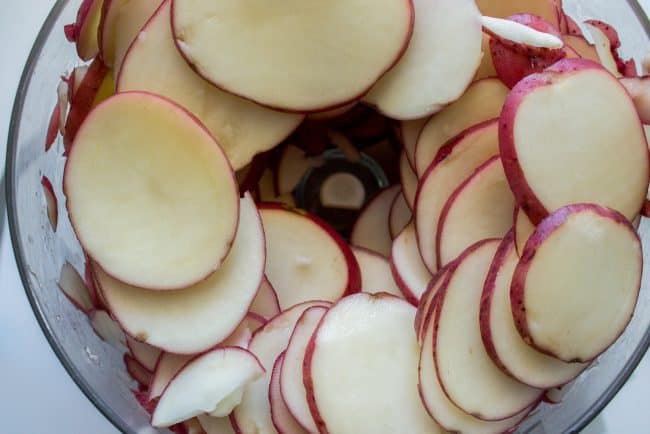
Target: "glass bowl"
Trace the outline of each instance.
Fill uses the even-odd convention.
[[[83,271],[84,255],[70,227],[60,186],[63,172],[63,150],[60,141],[46,154],[43,148],[49,117],[56,98],[55,91],[60,76],[78,63],[74,47],[66,41],[63,31],[64,24],[73,22],[79,1],[58,0],[55,4],[37,38],[25,68],[17,94],[10,127],[6,172],[9,222],[16,259],[26,292],[35,314],[51,346],[70,375],[95,406],[120,430],[126,433],[170,432],[151,428],[148,416],[136,401],[131,391],[135,385],[126,372],[122,360],[122,352],[103,342],[95,335],[85,315],[73,307],[57,288],[57,281],[61,267],[66,261]],[[644,273],[643,284],[638,305],[632,322],[617,343],[597,360],[568,390],[561,405],[542,405],[518,430],[522,433],[548,433],[577,432],[587,425],[608,403],[623,385],[646,352],[650,342],[650,274]],[[650,24],[637,1],[587,0],[564,0],[567,11],[580,21],[591,18],[603,19],[620,31],[624,56],[634,56],[638,63],[650,49]],[[48,176],[53,183],[59,202],[59,221],[56,233],[51,230],[45,211],[45,200],[40,182],[42,174]],[[646,264],[650,263],[650,224],[644,219],[639,230],[644,243]]]

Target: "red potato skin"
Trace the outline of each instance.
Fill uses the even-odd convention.
[[[488,354],[494,363],[505,373],[517,380],[501,361],[497,353],[495,348],[490,326],[491,312],[491,306],[497,277],[502,267],[504,262],[511,250],[515,248],[514,237],[514,230],[511,230],[503,239],[496,253],[487,275],[483,289],[480,305],[479,321],[482,340]]]
[[[447,271],[455,269],[456,261],[454,261],[438,271],[431,281],[421,299],[416,312],[416,317],[414,323],[418,340],[422,345],[422,340],[433,316],[438,299],[441,293],[441,289],[448,285],[451,273]],[[444,279],[439,288],[434,293],[435,286],[440,283],[440,279]]]
[[[621,42],[617,31],[611,25],[599,20],[587,20],[586,23],[593,25],[602,31],[607,37],[610,43],[610,50],[613,57],[616,62],[617,68],[624,77],[634,77],[638,76],[635,63],[633,59],[624,60],[619,54],[618,50],[621,46]]]
[[[490,50],[497,75],[509,88],[513,88],[523,78],[536,72],[542,71],[567,55],[566,49],[541,49],[503,41],[497,38],[490,38]],[[508,18],[508,19],[542,32],[551,34],[561,39],[562,37],[555,27],[541,18],[530,14],[519,14]]]
[[[390,261],[391,272],[394,279],[398,287],[404,296],[405,300],[414,306],[418,306],[419,300],[417,296],[413,292],[402,278],[393,261]]]
[[[544,354],[558,358],[568,363],[584,363],[592,361],[608,348],[606,347],[592,357],[587,359],[564,360],[553,353],[551,349],[545,348],[534,341],[528,326],[524,299],[526,278],[537,251],[552,234],[566,222],[568,218],[575,214],[587,211],[592,212],[626,227],[641,245],[641,241],[638,234],[630,222],[622,215],[614,210],[593,204],[572,204],[558,209],[539,224],[525,245],[524,249],[514,273],[510,290],[511,306],[516,327],[525,342]],[[617,336],[616,340],[623,333],[624,327]],[[641,275],[637,286],[641,288]],[[630,311],[630,320],[634,312]]]
[[[180,46],[176,37],[174,37],[174,42],[177,46],[180,54],[184,57],[188,64],[196,73],[219,89],[273,110],[288,113],[309,114],[336,110],[357,102],[371,89],[374,83],[367,88],[362,90],[359,94],[350,97],[345,100],[322,107],[302,108],[289,109],[285,107],[278,107],[271,104],[264,104],[225,88],[223,84],[214,82],[206,77],[206,74],[190,61]],[[408,30],[402,47],[393,62],[384,69],[375,80],[375,84],[379,80],[398,63],[408,48],[413,32],[415,17],[415,13],[413,4],[413,0],[403,0],[410,11]],[[171,0],[171,16],[172,30],[174,35],[176,34],[175,15],[175,0]]]
[[[92,302],[96,309],[100,310],[108,310],[103,301],[99,292],[93,270],[91,261],[89,257],[85,255],[86,258],[85,263],[84,276],[84,280],[88,289]]]
[[[547,68],[543,73],[530,75],[516,85],[506,98],[499,122],[499,145],[500,153],[507,179],[517,203],[535,225],[539,224],[550,213],[536,196],[526,180],[525,175],[518,161],[517,153],[515,148],[514,131],[515,118],[519,107],[529,93],[540,87],[552,85],[556,79],[557,75],[574,73],[584,70],[595,69],[605,71],[599,63],[584,59],[564,59]]]
[[[311,366],[316,345],[316,338],[322,325],[332,310],[342,300],[332,305],[321,319],[308,343],[305,354],[305,358],[303,362],[303,379],[307,397],[307,401],[313,418],[320,434],[331,434],[319,412],[314,394],[314,388],[313,379],[311,375]],[[397,297],[387,293],[380,293],[376,294],[363,294],[363,296],[370,297],[379,300],[379,299],[388,298],[402,300]]]
[[[77,42],[81,28],[85,21],[95,0],[83,0],[77,12],[76,18],[74,23],[64,26],[64,32],[68,41],[73,43]]]
[[[289,209],[281,204],[273,203],[261,203],[257,206],[259,210],[279,210],[293,212],[309,219],[315,223],[334,240],[342,253],[348,266],[348,279],[347,284],[340,298],[356,293],[361,292],[361,273],[360,268],[352,251],[346,241],[327,223],[315,216],[298,210]]]
[[[274,403],[280,401],[280,405],[287,407],[283,397],[281,394],[281,388],[280,386],[279,396],[274,393],[272,385],[274,381],[274,377],[279,377],[286,352],[286,350],[281,353],[273,364],[272,373],[271,385],[269,386],[268,397],[271,409],[271,418],[274,426],[279,434],[303,434],[307,432],[303,427],[299,429],[295,426],[285,426],[285,423],[282,419],[280,414],[278,414],[279,409],[277,409]],[[301,426],[295,418],[293,421],[297,426]],[[287,408],[285,409],[289,412],[291,411]]]
[[[91,64],[79,87],[78,91],[73,94],[70,100],[70,108],[64,131],[64,145],[66,154],[70,152],[70,148],[81,125],[91,111],[97,92],[108,72],[108,69],[98,57]],[[71,84],[71,91],[75,85]]]
[[[112,96],[103,101],[95,107],[93,109],[100,107],[105,104],[110,104],[114,98],[118,98],[127,95],[137,95],[155,98],[174,107],[181,115],[185,115],[199,127],[200,127],[204,134],[211,138],[217,149],[228,164],[230,171],[232,182],[236,187],[238,186],[235,174],[223,150],[200,120],[190,112],[170,99],[149,92],[141,91],[127,91]],[[74,233],[85,252],[86,256],[95,261],[90,252],[87,251],[83,245],[83,240],[78,236],[74,221],[74,215],[70,212],[69,201],[66,201],[66,208],[70,219],[70,223]],[[222,257],[218,259],[218,264],[222,263],[229,253],[233,243],[237,227],[236,225],[229,245]],[[68,158],[64,166],[63,180],[62,182],[64,195],[67,197],[66,186],[66,178],[67,170],[70,159]],[[196,284],[205,280],[213,273],[213,270],[192,284]],[[117,278],[104,270],[105,273],[114,278],[128,284],[132,283]],[[68,151],[68,155],[72,154],[74,147],[74,140]],[[236,201],[237,215],[239,215],[240,202]],[[159,288],[148,288],[152,290],[167,290]],[[81,122],[79,128],[83,128],[83,122]],[[87,115],[92,115],[92,110]],[[101,266],[101,264],[95,264],[95,266]],[[102,68],[106,69],[101,62]],[[263,254],[266,256],[266,249]]]

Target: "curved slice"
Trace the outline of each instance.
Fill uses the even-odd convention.
[[[435,305],[440,295],[440,290],[446,283],[449,268],[454,264],[450,264],[450,266],[445,267],[440,270],[434,275],[422,296],[418,305],[414,324],[419,344],[422,345],[424,334],[432,318],[435,311]]]
[[[272,318],[281,312],[278,296],[275,290],[267,278],[265,276],[261,283],[256,296],[251,305],[249,311],[262,317],[267,320]]]
[[[65,262],[60,270],[60,274],[57,285],[63,293],[72,303],[75,307],[88,314],[93,311],[94,307],[93,299],[86,283],[84,280],[74,267],[70,263]]]
[[[148,401],[152,401],[160,397],[167,386],[180,370],[184,366],[195,356],[189,355],[182,355],[164,352],[160,355],[153,373],[153,377],[149,388]]]
[[[586,202],[595,203],[615,209],[632,220],[643,206],[650,176],[650,162],[645,135],[633,102],[624,88],[615,78],[599,65],[582,59],[566,59],[555,64],[543,73],[530,76],[520,82],[508,97],[500,121],[500,150],[507,177],[518,203],[534,223],[538,223],[551,212],[567,204]]]
[[[264,375],[265,370],[255,355],[244,349],[237,347],[223,347],[198,356],[186,364],[169,383],[160,398],[152,416],[152,426],[157,427],[166,427],[205,413],[211,413],[232,395],[241,389],[246,387]]]
[[[149,370],[133,357],[129,354],[125,353],[123,357],[123,361],[125,365],[125,368],[130,377],[137,382],[140,387],[144,388],[148,388],[151,382],[152,378],[152,374]]]
[[[127,347],[135,359],[136,360],[149,371],[154,372],[161,354],[161,350],[144,343],[135,340],[129,336],[126,336],[126,343]]]
[[[78,56],[85,61],[93,59],[99,52],[97,34],[102,8],[103,0],[83,0],[77,12],[75,23],[65,27],[66,35],[71,42],[75,42]]]
[[[158,10],[129,49],[117,79],[117,88],[120,92],[128,90],[142,90],[162,95],[176,102],[198,117],[223,148],[234,169],[238,170],[248,164],[256,154],[272,148],[286,138],[302,121],[302,116],[276,112],[222,91],[201,79],[187,64],[174,45],[169,22],[170,18],[170,1],[166,1]]]
[[[271,4],[263,0],[249,1],[243,4],[237,0],[222,1],[217,4],[210,0],[174,0],[172,19],[175,42],[188,62],[205,79],[228,91],[267,106],[298,112],[322,111],[347,104],[365,93],[403,55],[412,34],[414,17],[412,2],[405,0],[337,0],[324,3],[316,0],[294,0]]]
[[[457,257],[467,248],[475,243],[484,239],[503,237],[513,225],[512,217],[515,204],[514,197],[508,185],[500,158],[496,155],[482,165],[453,192],[442,209],[437,229],[436,243],[438,264],[439,267],[446,265]]]
[[[501,371],[492,361],[483,344],[479,321],[480,304],[483,286],[488,270],[497,250],[500,240],[487,240],[476,244],[465,251],[452,270],[447,283],[441,293],[440,304],[435,318],[433,344],[434,356],[438,378],[447,397],[465,412],[483,420],[498,421],[515,416],[539,401],[545,390],[530,387],[513,379]]]
[[[613,47],[608,35],[592,21],[583,23],[587,31],[594,41],[594,47],[596,51],[599,63],[612,74],[617,77],[623,77],[618,67],[617,61],[614,55],[614,50],[618,47]]]
[[[58,201],[51,182],[46,176],[42,176],[41,181],[41,185],[43,188],[43,194],[45,199],[46,205],[46,213],[52,230],[56,232],[57,227],[58,223]]]
[[[283,310],[302,302],[312,300],[336,301],[343,296],[360,290],[361,280],[359,267],[347,243],[330,227],[316,217],[287,210],[280,206],[272,204],[261,204],[260,211],[265,231],[268,251],[266,269],[266,276],[277,292],[280,306]]]
[[[555,50],[563,48],[564,43],[560,37],[552,33],[560,33],[551,26],[544,31],[536,28],[539,24],[544,25],[548,23],[530,14],[518,14],[516,21],[511,17],[506,19],[483,16],[482,23],[484,30],[493,37],[499,40],[500,42],[512,47],[517,51],[522,50],[526,53],[530,54],[539,52],[543,53],[547,50]],[[537,26],[520,22],[524,17],[529,21],[537,21]]]
[[[416,119],[430,115],[442,109],[444,105],[459,98],[473,79],[481,58],[481,43],[482,39],[480,14],[474,0],[413,0],[415,19],[413,33],[408,48],[398,63],[375,84],[364,99],[385,115],[394,119]]]
[[[527,409],[512,417],[501,421],[488,422],[476,418],[459,409],[445,394],[438,377],[434,360],[433,345],[433,339],[435,331],[434,321],[430,321],[423,332],[418,372],[419,372],[419,391],[423,402],[430,415],[445,429],[452,432],[460,432],[470,434],[500,434],[508,432],[518,425],[528,414],[531,409]],[[439,304],[440,297],[434,297],[430,308],[434,317]]]
[[[562,35],[566,45],[573,49],[580,57],[584,59],[589,60],[600,63],[600,59],[597,52],[596,48],[587,41],[583,36],[579,35]]]
[[[418,180],[417,175],[414,171],[408,160],[406,152],[402,152],[399,165],[400,175],[400,181],[403,194],[410,209],[413,210],[418,186]]]
[[[414,305],[418,304],[421,296],[426,289],[432,276],[423,261],[418,248],[415,227],[413,223],[409,223],[393,242],[390,260],[394,279],[408,301]]]
[[[584,364],[573,363],[569,364],[539,352],[525,342],[516,328],[512,312],[510,298],[510,285],[515,268],[519,260],[514,243],[514,236],[511,231],[502,241],[491,265],[484,285],[481,299],[480,316],[481,333],[484,345],[488,353],[496,365],[509,375],[525,384],[538,388],[546,389],[562,385],[570,381],[582,372],[588,366]]]
[[[426,117],[421,119],[409,120],[400,122],[400,133],[404,151],[412,168],[416,168],[415,160],[415,156],[417,140],[426,123],[429,121],[430,117]]]
[[[322,318],[328,310],[326,307],[312,307],[302,314],[293,331],[286,350],[281,368],[281,374],[279,380],[282,397],[288,409],[300,426],[309,432],[316,433],[318,429],[310,410],[304,383],[303,366],[308,343]]]
[[[272,420],[268,395],[273,365],[278,356],[286,349],[292,332],[296,323],[305,310],[315,306],[330,307],[328,302],[308,302],[293,306],[270,321],[254,335],[249,347],[249,351],[256,355],[266,371],[265,375],[257,381],[251,384],[245,389],[241,403],[233,412],[233,420],[237,432],[250,433],[254,432],[269,433],[275,432]]]
[[[98,32],[99,52],[104,63],[118,73],[126,52],[143,27],[165,0],[103,0],[102,12]]]
[[[514,215],[514,234],[515,244],[516,250],[520,257],[523,252],[524,248],[527,241],[534,231],[535,227],[525,213],[521,208],[517,206]]]
[[[508,93],[508,89],[498,78],[487,78],[474,82],[459,99],[431,118],[424,127],[418,137],[415,154],[415,166],[418,177],[422,178],[438,153],[439,149],[449,141],[473,125],[499,117],[504,102]]]
[[[134,287],[115,280],[98,267],[95,267],[96,276],[103,295],[112,313],[129,334],[139,340],[170,352],[189,354],[204,351],[221,342],[233,332],[245,316],[256,294],[263,277],[266,252],[264,233],[259,215],[252,197],[247,193],[241,201],[240,221],[232,249],[221,267],[204,281],[181,291],[150,291]]]
[[[404,301],[386,294],[381,295],[356,294],[345,299],[333,306],[323,318],[309,343],[304,366],[306,387],[311,410],[316,420],[319,431],[341,434],[356,434],[364,432],[376,434],[411,433],[442,433],[441,429],[427,414],[418,396],[416,371],[417,367],[418,348],[413,326],[415,308]],[[332,372],[336,372],[336,381],[333,381]]]
[[[412,219],[412,213],[409,205],[402,191],[395,198],[391,206],[389,214],[389,226],[391,237],[394,239],[406,226]]]
[[[558,24],[558,18],[557,2],[554,0],[497,0],[477,0],[476,3],[482,14],[493,17],[504,18],[517,14],[526,13],[536,15],[541,17],[550,23]]]
[[[279,434],[309,434],[294,417],[284,400],[281,388],[281,372],[285,360],[286,352],[282,352],[278,357],[273,365],[273,369],[269,386],[268,396],[270,404],[273,424]]]
[[[542,221],[528,241],[514,274],[511,286],[512,310],[517,328],[527,343],[546,353],[568,362],[582,362],[591,361],[609,347],[624,330],[632,316],[640,290],[643,259],[640,240],[632,225],[620,214],[610,209],[591,204],[577,204],[561,208]]]
[[[239,210],[238,189],[228,161],[216,142],[196,120],[179,106],[154,95],[136,92],[114,95],[92,111],[78,132],[66,163],[63,183],[71,223],[85,251],[109,274],[138,287],[162,290],[179,289],[200,281],[220,267],[231,246],[236,230]],[[115,134],[115,125],[120,125],[120,134]]]
[[[499,153],[498,146],[498,120],[492,120],[475,126],[465,131],[450,143],[440,150],[437,158],[422,177],[419,185],[415,203],[414,214],[419,251],[426,266],[432,272],[436,272],[438,262],[436,248],[436,236],[438,229],[440,215],[447,200],[454,191],[483,163]]]
[[[385,257],[369,250],[353,246],[351,248],[359,266],[362,280],[361,287],[361,291],[366,293],[375,294],[381,292],[385,292],[398,297],[404,297],[403,293],[399,288],[396,283],[393,276],[389,260]]]
[[[352,229],[350,237],[350,243],[355,246],[365,248],[376,252],[385,256],[389,256],[392,242],[389,225],[389,215],[392,203],[395,198],[400,193],[400,186],[393,186],[385,189],[378,193],[364,208],[360,213]]]
[[[217,418],[207,415],[198,415],[197,418],[201,426],[205,432],[205,434],[236,434],[232,425],[230,418],[226,417],[221,418]]]

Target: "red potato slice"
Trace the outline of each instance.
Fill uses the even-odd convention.
[[[144,343],[137,341],[129,336],[126,336],[126,345],[134,359],[138,361],[141,365],[149,371],[152,372],[156,369],[157,364],[162,352],[161,350]]]
[[[313,216],[287,210],[277,204],[261,204],[260,213],[263,222],[268,252],[266,266],[266,277],[276,290],[282,311],[301,302],[313,300],[335,301],[346,295],[360,290],[361,280],[359,267],[348,245],[329,225]]]
[[[46,205],[46,213],[51,226],[52,230],[56,232],[57,227],[58,223],[58,201],[51,182],[46,176],[41,176],[41,185],[43,188],[43,194],[45,199]]]
[[[596,49],[594,45],[590,44],[583,36],[577,35],[563,35],[563,38],[567,46],[571,47],[575,51],[577,52],[580,57],[585,59],[600,63],[600,58]]]
[[[541,351],[568,362],[589,362],[608,348],[623,331],[632,317],[640,289],[643,259],[639,237],[627,219],[615,211],[594,204],[577,204],[561,208],[542,221],[528,241],[513,276],[510,295],[516,327],[526,342]]]
[[[514,242],[514,235],[511,231],[503,240],[494,258],[484,284],[480,310],[480,319],[481,333],[484,345],[493,362],[507,374],[521,382],[533,387],[545,389],[558,386],[569,382],[581,373],[588,365],[577,363],[567,363],[539,352],[525,342],[516,328],[511,308],[510,293],[510,286],[515,269],[519,261]]]
[[[195,356],[191,355],[182,355],[163,352],[160,357],[153,372],[154,372],[152,380],[149,388],[148,401],[153,401],[159,398],[169,383],[176,375],[180,370],[184,366]]]
[[[277,294],[275,290],[267,278],[264,277],[253,302],[250,307],[250,312],[258,315],[267,320],[275,316],[281,312],[281,310]]]
[[[412,36],[408,47],[398,63],[376,83],[363,100],[374,106],[382,113],[391,118],[400,120],[421,118],[439,111],[447,104],[459,98],[472,81],[481,59],[481,29],[480,14],[474,0],[413,0],[415,18]],[[452,38],[445,37],[452,34],[456,36]]]
[[[69,152],[79,130],[91,111],[97,95],[108,73],[108,69],[103,64],[99,58],[95,58],[82,77],[72,74],[72,80],[73,86],[69,89],[74,90],[69,97],[70,104],[69,111],[65,123],[63,136],[66,153]]]
[[[390,253],[392,241],[389,225],[389,215],[391,207],[393,201],[400,191],[400,186],[392,186],[383,190],[374,197],[365,207],[359,215],[353,227],[350,237],[350,243],[358,247],[362,247],[378,253],[388,257]]]
[[[647,144],[642,126],[632,100],[618,81],[599,65],[582,59],[567,59],[557,63],[545,72],[528,77],[517,85],[507,99],[500,121],[499,144],[506,175],[518,203],[534,224],[538,223],[552,211],[564,205],[583,202],[591,202],[610,207],[633,219],[642,207],[647,193],[650,168]],[[573,113],[575,119],[568,123],[566,113]]]
[[[467,90],[464,95],[455,102],[430,119],[421,132],[417,141],[415,159],[417,177],[422,178],[443,145],[472,126],[485,121],[496,118],[500,115],[502,107],[508,93],[508,88],[497,78],[487,78],[473,83]]]
[[[98,32],[99,52],[104,63],[115,71],[119,71],[123,60],[130,46],[136,38],[143,27],[161,5],[164,0],[104,0]]]
[[[123,359],[127,372],[131,377],[134,380],[143,388],[148,388],[151,383],[152,377],[152,373],[138,361],[129,354],[124,354]]]
[[[483,239],[503,237],[512,226],[513,222],[512,218],[515,205],[514,197],[508,185],[500,158],[496,155],[482,165],[453,192],[445,204],[441,212],[437,228],[436,243],[438,264],[439,268],[449,263],[461,254],[466,248]]]
[[[81,4],[77,13],[75,22],[65,27],[66,36],[70,42],[75,42],[78,56],[83,60],[87,61],[95,57],[99,52],[97,35],[102,7],[103,0],[84,0]]]
[[[94,331],[102,340],[111,345],[117,347],[122,346],[126,347],[126,335],[120,326],[111,316],[106,310],[94,310],[89,313],[89,316],[90,323]]]
[[[515,16],[520,19],[511,18],[505,19],[483,16],[481,21],[485,32],[506,46],[527,55],[536,54],[545,54],[550,50],[559,50],[563,48],[564,44],[557,31],[549,24],[543,29],[538,29],[534,24],[546,23],[541,19],[528,14],[520,14]]]
[[[389,228],[391,236],[394,239],[408,224],[412,219],[412,213],[404,195],[401,191],[393,201],[389,215]]]
[[[197,418],[193,418],[183,422],[182,424],[185,430],[185,434],[206,434],[200,423]]]
[[[446,284],[441,293],[440,304],[434,320],[433,350],[437,373],[440,383],[447,397],[461,409],[479,419],[491,421],[499,421],[516,416],[539,401],[545,391],[525,385],[503,373],[492,361],[483,344],[479,320],[480,304],[483,286],[488,270],[497,250],[500,240],[485,240],[474,245],[465,251],[453,268]]]
[[[64,187],[70,220],[83,247],[105,272],[125,282],[143,288],[166,290],[183,288],[200,281],[219,268],[230,249],[238,225],[239,192],[229,163],[220,147],[196,119],[179,106],[154,95],[138,92],[129,92],[115,95],[92,111],[79,131],[65,166]],[[114,134],[115,124],[120,125],[121,135]],[[120,212],[108,212],[112,208]],[[183,231],[173,230],[182,227]]]
[[[624,86],[633,100],[641,121],[646,125],[650,125],[650,79],[649,75],[644,77],[624,78],[620,78],[620,83]]]
[[[285,353],[281,353],[278,357],[273,365],[273,371],[271,377],[269,388],[269,399],[273,424],[279,434],[306,434],[308,433],[293,416],[283,398],[281,390],[281,373],[285,358]]]
[[[337,118],[345,114],[354,108],[357,104],[357,102],[353,102],[351,103],[335,109],[318,112],[314,112],[307,115],[307,119],[316,120],[328,120]]]
[[[569,388],[569,385],[565,385],[563,386],[551,388],[547,390],[544,396],[544,402],[551,404],[560,404],[563,400]]]
[[[50,117],[46,134],[45,143],[45,152],[49,151],[49,150],[55,142],[61,128],[61,122],[60,124],[61,114],[61,105],[58,101],[54,108]],[[66,101],[65,109],[67,110],[67,103]]]
[[[195,358],[186,364],[176,375],[167,386],[159,400],[152,417],[152,426],[157,427],[166,427],[194,417],[204,413],[212,413],[239,390],[247,387],[265,374],[265,370],[255,355],[244,349],[236,347],[226,347],[216,349]],[[226,414],[231,412],[231,407]]]
[[[265,375],[257,381],[249,385],[245,390],[241,404],[235,408],[232,419],[236,432],[247,433],[251,432],[272,433],[276,432],[272,420],[268,395],[273,365],[278,356],[286,349],[296,323],[304,311],[312,307],[329,307],[329,302],[306,302],[291,307],[273,319],[255,334],[248,349],[256,355],[266,371]]]
[[[409,209],[413,210],[418,186],[418,180],[417,176],[409,162],[404,151],[400,156],[399,171],[400,169],[400,181],[403,195],[407,202]]]
[[[59,279],[57,284],[59,288],[68,299],[72,302],[75,307],[84,312],[87,313],[91,312],[94,308],[94,303],[84,280],[72,265],[67,262],[63,264],[61,269]]]
[[[223,341],[218,345],[223,347],[228,346],[240,347],[246,349],[247,349],[254,333],[260,328],[265,325],[267,321],[263,318],[253,313],[249,312],[229,337]]]
[[[429,283],[426,290],[423,294],[418,305],[414,324],[419,343],[422,347],[424,335],[429,323],[433,317],[437,300],[440,296],[440,289],[446,284],[446,280],[450,266],[447,266],[438,271],[433,277]]]
[[[306,155],[305,151],[289,143],[284,149],[280,158],[276,172],[276,190],[279,195],[291,193],[298,185],[303,176],[312,168],[322,165],[325,161],[320,157],[310,157]]]
[[[198,117],[223,148],[233,168],[237,170],[249,163],[256,154],[271,149],[285,139],[302,122],[303,116],[282,113],[267,109],[218,89],[200,78],[187,64],[173,43],[170,22],[171,1],[167,0],[157,11],[129,49],[123,62],[117,81],[117,90],[121,92],[129,90],[138,90],[151,92],[169,98],[185,108]]]
[[[417,245],[417,238],[414,224],[410,223],[398,236],[393,243],[390,260],[394,279],[408,301],[412,304],[417,305],[428,284],[432,277],[432,275],[424,264]]]
[[[499,153],[498,126],[498,121],[494,119],[475,126],[462,133],[455,139],[441,149],[436,161],[430,166],[421,179],[416,197],[414,212],[418,247],[424,263],[431,272],[436,272],[438,261],[436,247],[436,236],[438,229],[440,215],[447,200],[454,191],[483,163]]]
[[[598,27],[587,21],[584,25],[587,31],[593,40],[595,49],[601,65],[605,68],[612,74],[617,77],[621,77],[623,75],[619,72],[617,63],[612,50],[613,49],[610,41],[606,34]]]
[[[284,360],[280,366],[279,384],[282,398],[286,405],[287,409],[295,420],[302,431],[317,433],[318,429],[310,410],[304,383],[303,367],[308,343],[322,318],[328,310],[326,307],[313,307],[305,311],[297,322],[284,355]],[[279,427],[278,432],[284,432]]]
[[[323,318],[309,343],[304,364],[305,380],[310,407],[319,431],[342,434],[368,432],[379,434],[400,432],[417,433],[439,433],[443,430],[428,416],[418,396],[416,375],[418,350],[413,324],[416,309],[404,301],[387,294],[374,295],[358,294],[346,298],[333,306]]]
[[[512,431],[530,412],[531,407],[512,417],[501,421],[487,421],[481,420],[459,409],[446,395],[440,383],[436,369],[433,350],[433,339],[435,332],[435,326],[434,321],[430,321],[423,332],[418,372],[419,372],[419,380],[418,385],[421,398],[429,414],[445,429],[452,432],[459,432],[471,434],[499,434]],[[439,297],[434,297],[430,309],[434,311],[432,317],[439,306]]]
[[[426,117],[421,119],[409,120],[400,122],[400,133],[404,151],[409,163],[412,168],[416,168],[415,160],[415,156],[417,141],[421,131],[430,118]]]
[[[200,283],[179,291],[152,291],[134,287],[115,280],[98,267],[95,268],[97,280],[108,306],[125,330],[136,339],[167,351],[182,354],[193,354],[207,350],[227,338],[237,327],[245,316],[255,296],[263,278],[265,259],[265,238],[260,218],[253,200],[248,193],[241,201],[240,220],[232,249],[219,270]]]
[[[403,298],[404,294],[399,288],[393,276],[389,260],[385,257],[369,250],[357,247],[351,247],[360,269],[362,281],[361,288],[362,292],[373,294],[385,292],[398,297]]]
[[[637,72],[636,65],[633,59],[624,60],[619,53],[619,49],[621,46],[621,42],[618,33],[614,27],[602,21],[596,20],[589,20],[584,23],[596,41],[602,41],[603,36],[608,40],[608,44],[602,43],[602,49],[609,45],[610,54],[616,66],[616,68],[619,74],[625,77],[634,77],[638,76]],[[595,31],[597,28],[598,32]],[[605,55],[604,51],[602,54]]]
[[[474,78],[474,82],[485,78],[493,77],[497,76],[497,74],[492,57],[490,50],[490,36],[484,33],[482,37],[482,42],[481,49],[482,55],[481,62]]]
[[[359,211],[365,202],[365,189],[362,182],[354,175],[347,172],[338,172],[329,176],[323,183],[320,190],[320,204],[326,207]]]
[[[232,0],[215,5],[209,0],[174,0],[172,20],[175,42],[189,64],[205,79],[228,91],[267,106],[295,112],[322,111],[346,105],[363,95],[375,82],[401,58],[410,40],[413,29],[414,14],[412,2],[402,0],[340,0],[327,2],[295,0],[272,5],[262,0],[242,4],[236,0]],[[265,17],[265,26],[257,25],[259,16]],[[310,37],[303,37],[308,28]],[[208,18],[218,16],[218,20]]]
[[[506,18],[515,14],[525,13],[539,16],[550,23],[557,24],[558,20],[557,6],[555,0],[501,0],[497,1],[491,0],[477,0],[477,5],[483,15],[500,18]]]
[[[84,267],[84,282],[94,307],[97,309],[106,309],[102,296],[99,291],[95,282],[94,273],[90,259],[86,256]]]
[[[523,210],[521,208],[517,207],[514,214],[514,232],[515,244],[516,250],[520,257],[523,252],[524,247],[529,238],[535,230],[535,227]]]
[[[197,418],[199,421],[206,434],[236,434],[229,418],[226,417],[222,418],[217,418],[206,415],[198,415]]]

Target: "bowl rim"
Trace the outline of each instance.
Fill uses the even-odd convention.
[[[119,415],[114,412],[83,378],[63,349],[51,328],[48,320],[39,302],[30,288],[25,254],[19,241],[21,237],[14,192],[16,169],[15,160],[25,97],[36,65],[46,41],[54,29],[55,24],[64,8],[71,0],[57,0],[47,16],[39,31],[25,64],[14,101],[9,128],[5,169],[5,195],[9,229],[14,255],[22,284],[29,302],[40,327],[51,348],[69,375],[82,392],[97,409],[113,426],[122,432],[136,434]],[[605,391],[586,412],[579,416],[567,430],[566,433],[578,433],[597,417],[624,385],[645,355],[650,345],[650,329],[647,329],[641,342],[624,367]],[[637,0],[626,0],[649,39],[650,39],[650,20]]]

